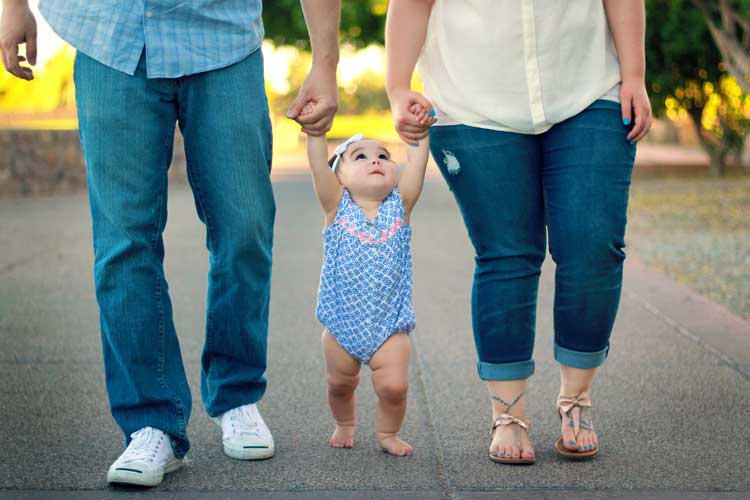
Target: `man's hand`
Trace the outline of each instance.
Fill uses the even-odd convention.
[[[300,89],[298,96],[287,112],[286,116],[298,122],[302,127],[302,131],[308,135],[317,136],[323,135],[331,128],[334,116],[338,108],[338,97],[335,66],[331,68],[316,67],[315,63]],[[311,113],[301,113],[307,104],[313,104]],[[308,106],[308,110],[312,107]]]
[[[3,11],[0,20],[0,54],[2,58],[2,62],[7,71],[19,78],[31,81],[34,77],[31,68],[19,64],[25,61],[32,65],[36,65],[37,50],[36,46],[37,38],[37,31],[36,22],[26,0],[6,0],[3,4]],[[19,45],[26,43],[26,57],[19,55]]]

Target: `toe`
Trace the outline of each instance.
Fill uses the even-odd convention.
[[[494,456],[498,456],[499,454],[499,447],[494,441],[491,443],[490,450],[490,455]]]
[[[571,431],[565,431],[562,435],[563,445],[566,449],[571,450],[577,450],[577,441],[573,432]]]
[[[516,459],[520,457],[520,450],[518,446],[513,446],[511,449],[511,454],[512,458]]]
[[[581,433],[576,441],[576,445],[577,451],[581,452],[587,450],[588,441],[588,437],[586,433]]]

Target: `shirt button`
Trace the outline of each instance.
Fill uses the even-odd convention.
[[[145,16],[149,18],[153,16],[153,15],[152,11],[147,11],[145,14]]]

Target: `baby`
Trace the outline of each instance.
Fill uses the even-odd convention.
[[[412,278],[410,214],[421,192],[428,155],[428,138],[423,139],[417,146],[409,148],[408,164],[397,180],[397,166],[386,147],[380,141],[365,139],[359,133],[337,147],[333,156],[329,160],[325,136],[307,136],[307,150],[315,191],[325,214],[324,253],[316,314],[323,326],[322,343],[325,357],[329,404],[337,426],[329,442],[331,447],[353,448],[355,429],[355,390],[358,384],[361,363],[369,365],[372,371],[372,381],[378,400],[376,411],[376,434],[380,447],[391,455],[404,456],[412,454],[412,447],[398,436],[406,411],[410,346],[407,334],[415,328],[415,317],[412,302]],[[425,124],[434,120],[422,107],[416,105],[410,110]],[[312,112],[315,104],[309,103],[302,113]]]

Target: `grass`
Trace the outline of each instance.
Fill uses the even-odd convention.
[[[631,252],[641,257],[647,262],[661,269],[676,280],[689,286],[711,299],[724,305],[740,316],[750,319],[750,215],[750,176],[721,178],[676,178],[635,180],[631,189],[627,242]]]

